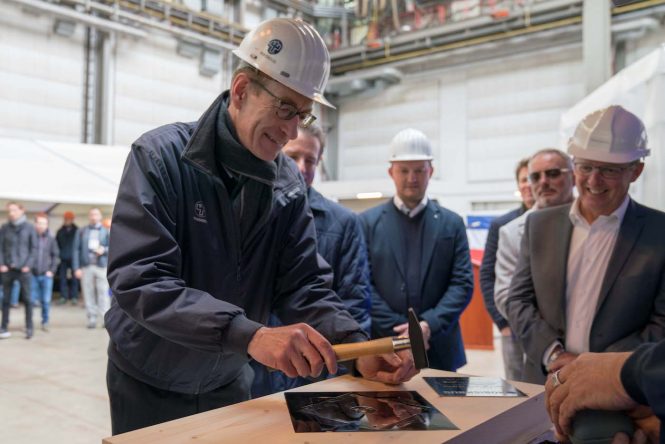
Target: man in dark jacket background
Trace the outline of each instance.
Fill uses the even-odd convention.
[[[295,162],[305,181],[308,201],[314,217],[318,252],[333,269],[332,288],[341,299],[348,311],[368,335],[371,327],[370,309],[371,299],[367,254],[360,221],[352,211],[326,198],[317,191],[312,186],[325,146],[325,135],[318,125],[314,124],[306,128],[298,128],[298,137],[285,145],[281,151]],[[257,397],[303,385],[310,381],[300,378],[287,378],[280,372],[267,372],[264,366],[254,363],[255,377],[251,396]],[[271,320],[271,324],[280,325],[276,319]]]
[[[70,211],[65,211],[63,218],[63,224],[56,234],[56,238],[60,254],[60,263],[58,272],[60,296],[59,304],[64,304],[69,300],[72,305],[76,305],[78,301],[79,282],[74,275],[74,268],[72,267],[73,247],[75,236],[78,228],[74,221],[75,217],[74,213]]]
[[[396,193],[392,200],[361,213],[369,254],[372,290],[372,332],[375,337],[408,334],[407,311],[411,306],[419,316],[424,338],[429,347],[428,356],[431,368],[453,371],[467,363],[458,319],[472,297],[473,278],[466,232],[462,217],[440,206],[425,195],[432,172],[432,145],[422,132],[412,129],[406,129],[398,133],[391,142],[391,165],[388,171],[395,185]]]
[[[0,273],[4,290],[4,297],[2,303],[2,323],[0,329],[0,339],[10,338],[11,334],[8,330],[10,311],[10,296],[13,282],[19,280],[21,287],[21,298],[25,306],[25,339],[30,339],[33,335],[32,303],[31,296],[31,269],[34,263],[37,241],[35,229],[26,219],[24,207],[16,202],[8,202],[7,207],[9,221],[0,228]]]
[[[515,177],[522,201],[522,206],[507,213],[497,217],[491,222],[486,241],[479,277],[480,285],[486,309],[500,332],[502,344],[502,354],[506,379],[513,380],[520,380],[523,372],[522,365],[523,352],[519,342],[511,330],[507,320],[503,317],[496,307],[494,299],[494,289],[496,276],[495,269],[499,239],[499,232],[500,228],[523,214],[534,205],[534,199],[528,179],[528,167],[529,157],[519,161],[515,170]]]
[[[364,330],[369,334],[371,325],[370,309],[371,297],[366,247],[359,218],[355,213],[339,204],[324,197],[312,185],[325,148],[325,136],[320,126],[312,125],[306,128],[299,128],[297,138],[288,142],[281,151],[295,161],[307,187],[308,202],[313,214],[317,237],[317,251],[331,265],[333,272],[332,288],[343,301],[347,309]]]
[[[112,430],[117,434],[249,399],[253,373],[247,362],[252,359],[292,376],[319,376],[324,364],[331,373],[336,373],[336,360],[331,343],[363,341],[368,337],[348,313],[340,299],[330,290],[331,270],[316,252],[315,226],[306,199],[306,188],[294,164],[279,152],[284,144],[297,136],[297,127],[311,124],[313,101],[332,107],[323,96],[331,62],[323,40],[311,26],[299,20],[276,18],[263,23],[247,34],[235,53],[243,62],[233,75],[230,90],[223,92],[196,123],[168,125],[144,134],[134,143],[123,173],[113,216],[108,275],[114,297],[105,321],[110,337],[107,382],[111,406]],[[410,352],[357,359],[355,368],[367,378],[398,384],[416,373]],[[264,326],[273,311],[287,326],[271,328]]]
[[[48,228],[49,221],[47,213],[40,213],[35,216],[35,228],[37,235],[37,242],[35,258],[32,270],[32,299],[35,304],[41,306],[41,327],[43,331],[48,331],[50,310],[54,275],[57,269],[59,252],[55,238],[51,234]]]

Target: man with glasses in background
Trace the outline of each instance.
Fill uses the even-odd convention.
[[[641,159],[649,155],[645,127],[637,117],[620,106],[611,106],[587,115],[578,126],[568,145],[568,153],[573,156],[575,182],[579,195],[572,204],[540,210],[529,216],[525,224],[518,264],[510,288],[506,307],[509,323],[521,341],[527,357],[524,380],[543,384],[548,373],[556,372],[584,352],[608,352],[631,351],[643,343],[657,341],[665,336],[665,213],[637,204],[628,194],[630,184],[638,178],[645,167]]]
[[[315,228],[306,197],[306,186],[294,163],[286,160],[280,149],[297,135],[298,126],[308,126],[314,121],[313,102],[332,107],[323,95],[330,68],[330,57],[323,41],[314,28],[299,20],[279,18],[263,22],[245,36],[235,53],[242,61],[231,81],[230,89],[222,93],[197,122],[167,125],[142,135],[132,146],[121,181],[112,221],[108,276],[113,294],[112,306],[104,320],[110,336],[107,376],[113,435],[249,399],[253,373],[249,365],[250,358],[293,377],[317,377],[325,366],[332,375],[338,369],[331,343],[366,341],[367,336],[330,287],[331,269],[317,254]],[[358,358],[356,368],[364,377],[399,384],[416,374],[411,353],[407,352]],[[264,326],[273,311],[286,326],[271,328]]]
[[[559,150],[551,148],[546,148],[535,153],[529,160],[527,166],[527,176],[531,191],[535,199],[534,206],[527,212],[500,228],[495,267],[494,300],[496,308],[502,316],[506,317],[505,305],[507,300],[511,281],[514,275],[520,250],[520,246],[525,223],[528,216],[536,210],[565,204],[573,201],[573,188],[574,184],[572,159],[565,153]],[[521,381],[524,377],[524,367],[523,352],[519,340],[515,337],[515,347],[519,352],[509,355],[513,362],[504,362],[504,367],[512,369],[510,374],[506,373],[506,378]],[[512,346],[510,342],[502,341],[503,346]]]

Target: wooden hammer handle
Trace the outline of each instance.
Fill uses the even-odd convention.
[[[333,345],[333,348],[339,361],[343,361],[355,359],[361,356],[372,355],[377,355],[387,353],[391,353],[394,351],[393,340],[392,336],[364,342],[339,344]]]

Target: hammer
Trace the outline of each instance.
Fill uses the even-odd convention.
[[[412,308],[408,308],[408,338],[400,337],[387,337],[379,339],[361,342],[338,344],[332,346],[338,360],[341,361],[353,360],[361,356],[382,354],[395,352],[410,348],[414,359],[415,367],[420,370],[429,366],[424,340],[420,324],[417,316]]]

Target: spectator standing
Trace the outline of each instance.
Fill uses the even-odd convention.
[[[372,291],[372,334],[376,337],[408,334],[407,308],[413,308],[419,317],[431,368],[453,371],[465,364],[466,360],[459,322],[459,317],[470,301],[473,290],[473,276],[464,222],[459,215],[441,206],[426,196],[427,187],[433,172],[431,143],[421,131],[406,129],[398,133],[392,140],[389,174],[395,184],[396,194],[390,201],[363,212],[360,217],[364,227],[370,263]]]
[[[44,213],[40,213],[35,218],[35,228],[37,236],[37,243],[35,260],[32,270],[32,300],[37,302],[41,307],[41,327],[43,331],[48,331],[49,325],[50,306],[52,294],[54,275],[57,269],[59,252],[56,240],[51,234],[48,228],[49,221],[48,215]]]
[[[87,327],[91,329],[96,327],[98,317],[102,319],[102,327],[104,315],[110,306],[109,287],[106,275],[106,269],[108,262],[109,232],[102,224],[102,212],[97,208],[92,208],[89,212],[89,224],[77,231],[73,247],[72,264],[75,271],[75,277],[81,280],[82,289],[87,317]]]
[[[10,296],[14,281],[19,281],[21,288],[21,297],[25,306],[25,339],[31,339],[33,335],[32,302],[31,297],[31,269],[34,263],[37,239],[34,227],[27,220],[23,205],[10,201],[7,205],[8,221],[0,229],[0,272],[5,296],[2,303],[2,323],[0,329],[0,339],[5,339],[12,336],[8,329],[10,313]]]
[[[79,281],[74,274],[74,270],[72,266],[73,248],[76,233],[78,228],[74,221],[75,217],[74,213],[67,210],[64,214],[63,224],[56,234],[56,239],[60,254],[59,279],[59,283],[60,297],[59,304],[66,304],[69,300],[72,306],[78,304]]]

